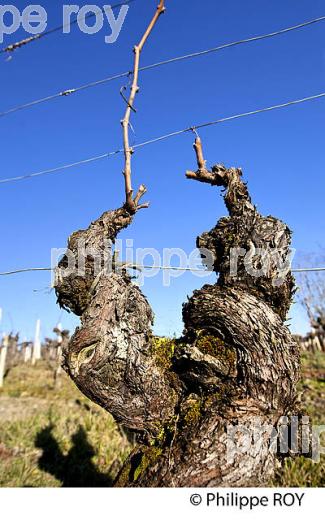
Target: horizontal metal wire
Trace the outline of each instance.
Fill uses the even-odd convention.
[[[325,20],[325,15],[317,18],[307,21],[297,25],[293,26],[269,33],[232,42],[208,49],[183,55],[140,67],[139,71],[151,70],[166,65],[202,56],[224,50],[232,47],[263,40],[287,33],[321,22]],[[132,72],[126,71],[105,78],[87,83],[75,88],[66,89],[55,94],[51,95],[26,103],[13,107],[5,111],[0,112],[0,117],[3,117],[13,113],[45,103],[60,98],[69,96],[75,93],[107,83],[111,81],[126,77]]]
[[[325,92],[319,94],[306,97],[298,100],[294,100],[264,108],[246,112],[208,122],[189,127],[160,136],[135,145],[131,148],[136,149],[168,139],[180,135],[184,133],[238,119],[258,114],[288,107],[293,105],[297,105],[305,102],[319,99],[325,97]],[[94,162],[124,152],[123,148],[118,150],[91,157],[90,158],[67,164],[58,167],[47,169],[37,172],[4,179],[0,179],[0,184],[9,183],[46,175],[63,171],[81,165]]]
[[[167,270],[188,271],[192,272],[211,273],[215,271],[205,269],[177,266],[146,265],[142,265],[131,263],[126,263],[120,262],[118,267],[132,268],[141,270],[146,269]],[[7,276],[24,273],[31,272],[54,271],[55,268],[46,267],[44,268],[26,268],[10,271],[4,272],[0,272],[0,276]],[[290,270],[294,273],[313,272],[325,272],[325,267],[311,267],[309,268],[299,268]]]

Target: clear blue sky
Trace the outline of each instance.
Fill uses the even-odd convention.
[[[289,34],[142,73],[140,81],[141,91],[136,103],[138,111],[133,120],[137,142],[198,123],[318,93],[325,91],[325,22]],[[274,215],[286,221],[294,233],[294,246],[300,253],[316,251],[324,242],[324,165],[325,99],[201,130],[209,163],[223,162],[229,166],[242,166],[255,202],[262,213]],[[105,210],[119,206],[123,200],[122,155],[61,173],[1,186],[1,234],[2,248],[0,271],[26,267],[49,266],[51,248],[64,246],[71,231],[86,227]],[[0,119],[1,178],[25,174],[100,154],[121,147],[120,122],[125,106],[118,92],[125,81],[121,80]],[[131,6],[117,43],[109,45],[104,43],[104,36],[109,34],[108,26],[95,36],[83,35],[75,25],[70,35],[55,34],[29,45],[15,53],[9,62],[0,56],[1,91],[0,110],[129,69],[132,64],[132,46],[139,38],[157,4],[157,0],[138,0]],[[123,238],[133,238],[137,247],[181,247],[190,253],[198,234],[211,228],[225,212],[218,190],[185,180],[184,171],[195,166],[191,135],[185,135],[137,151],[133,158],[134,184],[144,183],[148,186],[151,208],[137,215],[134,224],[122,234]],[[144,64],[283,28],[325,14],[324,2],[320,0],[241,0],[192,2],[187,0],[166,0],[167,9],[142,56]],[[22,336],[33,334],[36,318],[42,319],[42,333],[47,336],[59,318],[65,327],[73,327],[77,320],[57,308],[54,294],[49,291],[50,275],[32,273],[0,278],[0,305],[4,312],[2,329],[21,331]],[[162,287],[161,275],[147,280],[143,289],[152,304],[156,317],[155,331],[160,334],[179,334],[181,330],[181,304],[192,291],[207,281],[187,274],[174,280],[169,288]],[[61,24],[63,2],[42,1],[48,12],[49,27]],[[294,331],[304,331],[309,324],[296,306],[292,314]],[[5,40],[4,45],[26,36],[23,30]],[[14,2],[21,9],[29,2]]]

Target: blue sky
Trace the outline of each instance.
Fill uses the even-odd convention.
[[[142,73],[140,79],[141,90],[136,102],[137,113],[133,118],[136,142],[206,121],[323,92],[325,72],[325,21],[296,32]],[[325,99],[204,129],[200,132],[209,164],[223,162],[229,166],[242,166],[255,203],[262,213],[274,215],[286,221],[294,233],[293,245],[300,253],[317,251],[324,243],[324,163]],[[65,247],[68,235],[75,230],[86,227],[105,210],[119,206],[123,202],[122,155],[37,179],[2,185],[0,230],[2,241],[0,272],[17,268],[49,266],[52,248]],[[75,161],[120,148],[122,141],[120,123],[125,106],[119,92],[125,78],[0,119],[0,178],[12,177]],[[132,47],[139,39],[156,6],[157,0],[138,0],[131,5],[118,40],[113,44],[105,44],[104,37],[110,33],[108,24],[96,35],[85,35],[75,25],[69,35],[55,34],[31,44],[16,52],[10,62],[0,55],[1,92],[0,110],[130,69],[132,65]],[[189,252],[194,248],[196,236],[209,229],[226,212],[218,190],[185,180],[184,171],[195,166],[192,147],[193,135],[185,134],[168,141],[138,150],[133,157],[133,181],[135,186],[142,182],[147,185],[151,208],[137,214],[134,224],[120,236],[133,239],[136,247],[154,247],[161,251],[165,247],[180,247]],[[322,0],[242,0],[192,2],[187,0],[166,1],[167,12],[160,20],[142,56],[142,65],[290,26],[325,14]],[[71,329],[78,320],[57,308],[54,295],[49,289],[51,276],[47,273],[31,273],[0,278],[0,305],[3,309],[2,330],[20,330],[23,337],[32,335],[37,317],[42,320],[42,333],[48,336],[58,320]],[[181,304],[192,291],[213,278],[202,280],[189,273],[174,280],[169,288],[163,287],[161,275],[147,280],[143,290],[150,300],[156,316],[155,332],[169,335],[181,333]],[[61,24],[63,2],[41,2],[47,8],[49,27]],[[292,311],[293,331],[305,331],[309,324],[297,304]],[[4,40],[5,45],[28,36],[22,30]],[[13,2],[22,10],[29,2]]]

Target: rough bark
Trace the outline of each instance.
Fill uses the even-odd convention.
[[[136,431],[153,435],[159,430],[162,421],[173,415],[178,392],[156,365],[151,351],[152,335],[151,330],[153,315],[148,301],[131,279],[125,269],[118,269],[114,264],[110,247],[119,231],[131,223],[132,217],[124,207],[117,210],[106,212],[86,230],[76,232],[71,235],[68,242],[69,257],[64,255],[57,270],[55,286],[59,304],[81,316],[81,327],[77,329],[63,355],[65,360],[64,367],[80,389],[86,395],[112,413],[121,424]],[[69,268],[68,263],[72,256],[76,259],[75,266]]]
[[[154,338],[151,332],[153,315],[147,300],[123,268],[110,272],[104,269],[96,275],[92,258],[86,256],[84,275],[76,274],[76,269],[67,270],[68,257],[63,257],[57,271],[56,291],[59,303],[81,316],[81,323],[64,352],[65,368],[82,392],[112,414],[118,422],[137,433],[138,444],[125,464],[116,482],[116,486],[241,486],[264,485],[274,473],[278,455],[269,451],[267,443],[255,443],[247,453],[238,453],[230,460],[227,456],[227,428],[242,423],[251,429],[254,422],[261,426],[277,426],[280,416],[294,414],[296,405],[296,385],[299,375],[299,357],[298,346],[284,323],[294,290],[294,282],[290,271],[280,272],[273,263],[258,277],[247,272],[247,266],[258,268],[260,260],[255,253],[258,248],[279,250],[282,258],[286,257],[290,244],[291,233],[286,225],[273,217],[262,217],[252,204],[240,170],[217,165],[209,171],[199,162],[199,171],[186,173],[188,177],[225,188],[224,198],[230,216],[221,218],[214,228],[197,239],[198,246],[206,248],[214,254],[214,270],[220,275],[215,285],[207,285],[195,292],[183,307],[184,335],[177,342]],[[86,230],[75,233],[69,239],[69,248],[76,252],[80,239],[103,253],[103,245],[107,239],[113,240],[121,229],[131,223],[132,217],[126,208],[106,213]],[[249,250],[248,258],[238,257],[238,276],[230,275],[230,250],[234,247]]]

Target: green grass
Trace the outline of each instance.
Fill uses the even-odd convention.
[[[83,396],[67,376],[63,372],[59,386],[54,387],[53,368],[45,362],[39,362],[35,367],[24,365],[12,369],[6,377],[4,389],[0,391],[0,487],[47,487],[110,486],[131,448],[126,436],[116,425],[112,417],[106,412]],[[301,399],[305,414],[310,416],[315,424],[325,424],[325,354],[305,354],[302,359],[303,377],[300,385]],[[320,463],[315,464],[309,459],[301,457],[286,459],[271,485],[287,487],[325,486],[325,457],[323,456]]]
[[[125,436],[117,427],[112,417],[81,394],[64,373],[60,379],[60,386],[54,389],[53,371],[46,363],[40,362],[36,367],[25,365],[12,369],[6,378],[4,388],[0,393],[0,487],[50,487],[67,486],[71,487],[88,486],[110,486],[130,449],[130,445]]]
[[[304,353],[302,357],[302,379],[299,385],[300,396],[303,413],[309,416],[311,422],[315,425],[321,425],[325,424],[325,354],[319,352],[314,354],[308,353]],[[325,457],[323,454],[319,463],[314,463],[311,459],[304,457],[298,457],[290,459],[286,459],[282,467],[277,473],[273,485],[287,487],[325,487]],[[324,435],[322,439],[322,444],[325,444]]]

